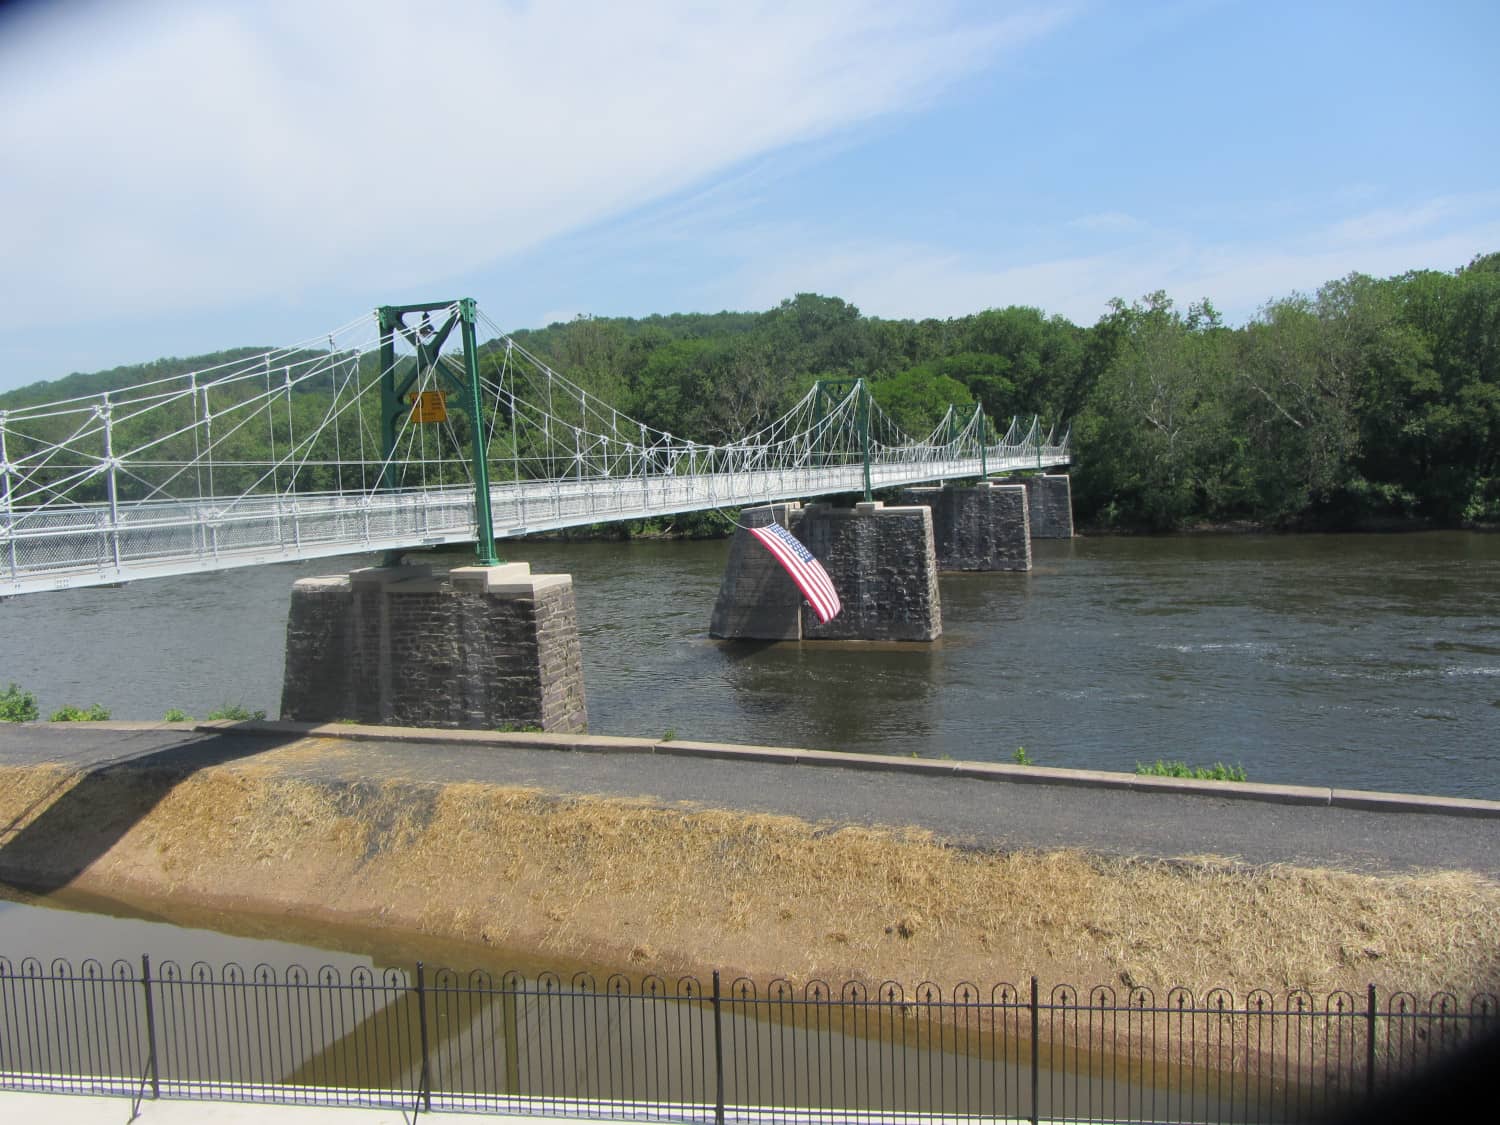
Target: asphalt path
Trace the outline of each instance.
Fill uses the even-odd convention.
[[[0,767],[53,762],[84,768],[117,767],[190,769],[248,759],[282,749],[299,751],[276,755],[278,770],[324,783],[380,783],[391,780],[422,784],[473,782],[534,788],[558,795],[627,797],[679,808],[711,808],[794,816],[822,826],[862,825],[925,828],[954,845],[998,850],[1076,848],[1108,855],[1173,859],[1212,855],[1251,865],[1290,864],[1382,873],[1427,870],[1469,870],[1500,879],[1500,818],[1288,804],[1206,796],[1016,782],[633,752],[606,752],[364,739],[303,739],[288,733],[101,728],[92,724],[0,726]]]

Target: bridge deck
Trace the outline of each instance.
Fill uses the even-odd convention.
[[[272,494],[151,502],[128,505],[87,504],[15,513],[7,534],[0,535],[0,596],[391,549],[469,542],[475,540],[474,495],[470,485],[351,494]],[[865,469],[857,462],[832,466],[706,474],[594,477],[498,484],[491,488],[493,528],[499,538],[577,526],[863,490]],[[976,457],[871,464],[871,486],[879,489],[943,479],[980,476],[981,460]],[[1056,468],[1070,463],[1066,452],[1046,447],[1020,456],[994,456],[984,466],[991,472]]]

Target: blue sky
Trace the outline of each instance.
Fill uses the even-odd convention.
[[[1165,289],[1181,303],[1207,296],[1237,324],[1267,301],[1348,273],[1454,268],[1500,246],[1500,3],[1173,2],[981,3],[513,3],[437,0],[427,5],[73,0],[0,9],[0,293],[11,329],[0,343],[0,387],[163,356],[315,338],[384,303],[473,295],[496,323],[524,328],[574,316],[766,308],[802,290],[839,296],[878,316],[944,317],[1020,303],[1091,325],[1111,299]]]

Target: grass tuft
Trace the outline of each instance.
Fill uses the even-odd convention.
[[[1204,780],[1244,782],[1248,780],[1247,773],[1241,765],[1229,766],[1217,761],[1210,767],[1190,766],[1181,761],[1164,761],[1159,759],[1150,764],[1136,763],[1134,772],[1138,775],[1171,777]]]

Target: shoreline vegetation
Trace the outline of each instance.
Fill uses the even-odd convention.
[[[1170,861],[1112,858],[1075,851],[986,851],[957,847],[921,830],[822,826],[793,818],[596,797],[565,797],[527,788],[402,780],[358,784],[299,776],[299,766],[340,750],[326,741],[313,741],[195,770],[118,767],[86,774],[57,764],[0,769],[0,881],[26,891],[92,895],[147,910],[214,911],[245,920],[276,916],[301,933],[368,934],[372,943],[417,948],[429,941],[458,963],[489,964],[520,949],[535,964],[587,964],[665,976],[722,970],[759,979],[939,982],[1021,980],[1034,973],[1048,981],[1150,988],[1364,990],[1472,993],[1500,983],[1500,884],[1468,872],[1378,875],[1278,865],[1254,868],[1210,856]]]
[[[1033,307],[993,308],[949,319],[901,320],[867,316],[837,297],[800,293],[767,311],[579,318],[510,334],[513,339],[597,398],[638,422],[708,444],[732,442],[781,416],[817,379],[866,379],[880,408],[914,439],[931,434],[951,404],[962,412],[979,405],[1003,433],[1009,418],[1039,416],[1044,429],[1070,427],[1076,458],[1073,487],[1076,522],[1085,529],[1169,531],[1196,527],[1334,531],[1373,526],[1492,527],[1500,523],[1500,253],[1491,252],[1453,270],[1415,270],[1383,279],[1357,273],[1269,301],[1245,325],[1229,326],[1207,296],[1181,309],[1161,291],[1111,302],[1095,324],[1085,327]],[[256,349],[234,349],[212,355],[157,361],[43,382],[0,394],[0,410],[119,388],[254,354]],[[316,493],[338,484],[336,437],[323,434],[285,486]],[[313,380],[288,395],[289,432],[317,432],[334,390]],[[695,536],[727,531],[722,513],[701,513],[652,522],[641,534]],[[458,433],[433,432],[434,455],[456,461],[434,483],[463,482]],[[234,454],[251,461],[268,459],[277,435],[237,433]],[[501,426],[490,449],[498,466],[514,453]],[[82,486],[77,499],[105,499],[101,480]],[[65,440],[43,426],[27,440]],[[374,379],[379,361],[372,352],[361,377]],[[372,412],[361,423],[380,432]]]
[[[1500,522],[1462,521],[1455,526],[1416,518],[1370,517],[1345,526],[1287,526],[1251,520],[1201,521],[1166,529],[1145,525],[1131,526],[1094,524],[1080,525],[1075,529],[1078,537],[1111,536],[1301,535],[1338,534],[1398,534],[1440,531],[1464,531],[1485,534],[1500,532]],[[510,541],[539,543],[637,541],[657,542],[726,539],[732,536],[738,512],[727,512],[724,528],[650,526],[661,521],[648,520],[592,525],[560,531],[536,533],[518,537]],[[442,547],[434,551],[451,551],[453,547]]]

